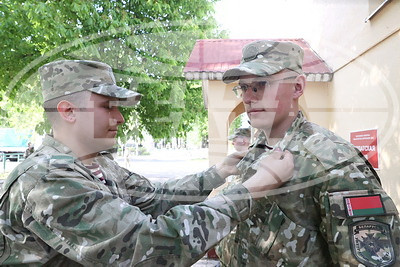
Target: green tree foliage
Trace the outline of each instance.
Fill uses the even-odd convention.
[[[124,108],[123,112],[126,122],[119,135],[124,139],[131,136],[140,139],[142,130],[146,130],[156,139],[176,137],[184,137],[186,132],[192,129],[194,123],[205,123],[206,112],[203,106],[202,92],[199,83],[186,81],[183,77],[183,68],[197,39],[221,37],[223,33],[217,32],[215,21],[212,17],[214,0],[117,0],[43,0],[1,0],[0,5],[0,79],[0,121],[3,126],[14,127],[22,124],[26,127],[36,125],[36,129],[48,129],[38,114],[42,114],[40,86],[38,80],[37,69],[45,63],[59,59],[86,59],[102,61],[112,66],[119,85],[136,90],[144,95],[140,105],[134,108]],[[17,112],[25,114],[25,119],[14,119]]]

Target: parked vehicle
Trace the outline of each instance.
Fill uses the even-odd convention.
[[[24,153],[28,146],[28,143],[33,134],[29,131],[25,131],[20,129],[10,128],[0,128],[0,161],[9,159],[11,161],[18,161],[24,159]]]

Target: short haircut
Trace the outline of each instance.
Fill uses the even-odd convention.
[[[82,108],[91,94],[91,92],[87,91],[81,91],[75,93],[63,96],[49,100],[43,103],[43,107],[45,111],[45,113],[52,127],[56,126],[60,119],[60,117],[57,108],[59,102],[63,101],[67,101],[71,103],[80,108]]]

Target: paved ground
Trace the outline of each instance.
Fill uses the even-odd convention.
[[[134,172],[142,175],[153,181],[157,181],[161,182],[169,179],[180,178],[186,175],[198,172],[208,168],[207,149],[187,150],[171,150],[165,149],[163,150],[158,150],[152,151],[151,155],[147,156],[132,156],[127,159],[122,157],[118,157],[117,160],[120,165],[125,167]],[[210,267],[219,266],[219,262],[205,257],[192,266],[198,267]],[[8,173],[19,163],[6,161],[5,167],[1,161],[0,176]]]
[[[133,156],[129,157],[129,160],[121,157],[117,159],[120,165],[125,167],[134,172],[143,175],[148,178],[153,180],[162,181],[163,179],[180,178],[185,175],[195,173],[204,170],[208,167],[208,153],[206,149],[188,150],[171,150],[166,149],[153,151],[151,155],[145,156]]]

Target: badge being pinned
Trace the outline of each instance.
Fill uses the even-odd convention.
[[[344,198],[346,210],[347,217],[364,216],[382,215],[386,213],[385,212],[381,197],[379,194],[377,195],[368,195],[362,196],[346,197]]]
[[[353,254],[357,260],[367,266],[388,266],[394,263],[395,259],[395,255],[392,243],[389,225],[375,221],[360,221],[349,226],[351,237],[351,249]]]

